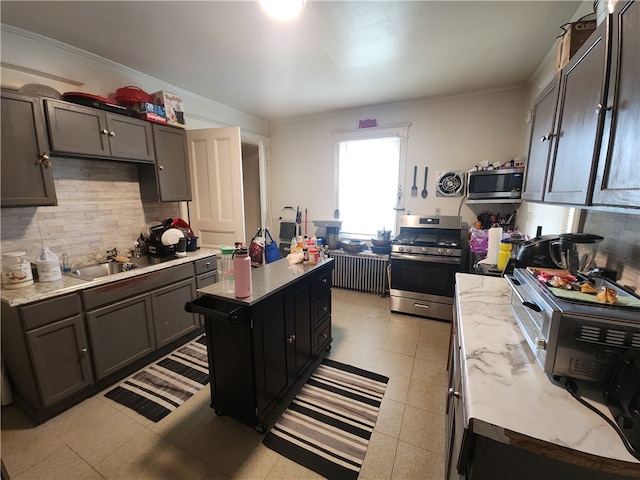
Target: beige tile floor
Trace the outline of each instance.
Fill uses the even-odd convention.
[[[210,390],[205,388],[160,422],[154,423],[99,394],[37,427],[13,406],[2,407],[1,428],[1,457],[12,480],[44,479],[48,480],[139,479],[317,479],[322,477],[264,447],[261,442],[263,437],[254,430],[227,417],[217,417],[209,406]],[[390,378],[360,476],[361,480],[386,479],[442,480],[444,468],[446,364],[450,327],[449,323],[389,313],[389,298],[333,289],[333,345],[329,358],[389,376]]]

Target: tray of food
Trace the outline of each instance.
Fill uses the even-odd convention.
[[[551,293],[556,297],[571,301],[596,304],[600,306],[610,306],[640,309],[640,298],[613,282],[603,277],[588,278],[581,275],[576,276],[571,274],[568,270],[532,267],[526,269],[535,276],[539,282],[546,286]]]

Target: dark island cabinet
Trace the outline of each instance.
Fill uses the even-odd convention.
[[[605,122],[593,196],[593,205],[602,205],[640,207],[640,177],[638,170],[640,153],[640,1],[618,2],[611,23],[611,59],[609,87],[607,101],[602,106]]]
[[[2,351],[3,359],[11,379],[16,400],[31,413],[50,406],[62,400],[92,384],[93,378],[88,340],[85,329],[80,300],[77,294],[68,295],[18,308],[11,308],[2,302]]]
[[[1,102],[1,207],[46,206],[57,205],[51,161],[49,157],[49,147],[46,132],[45,118],[42,108],[42,100],[38,97],[34,97],[2,89]]]
[[[53,154],[80,157],[112,159],[118,159],[151,163],[155,162],[155,154],[152,129],[152,124],[148,122],[125,115],[106,112],[102,110],[51,99],[44,99],[49,131],[49,138]]]
[[[141,195],[143,202],[150,202],[190,201],[192,198],[186,136],[186,132],[182,129],[175,127],[153,124],[153,136],[156,155],[156,163],[151,165],[138,164],[138,172]]]
[[[186,310],[204,315],[211,380],[211,405],[218,415],[226,414],[263,432],[273,424],[320,361],[325,357],[330,345],[330,308],[323,310],[321,329],[327,336],[319,350],[315,336],[317,332],[313,301],[320,296],[330,303],[330,285],[325,282],[331,275],[334,263],[330,262],[312,270],[280,289],[274,291],[254,303],[247,303],[220,295],[204,294],[196,300],[186,305]],[[316,289],[318,281],[324,286],[321,293]],[[262,268],[279,268],[276,262]],[[286,270],[286,261],[282,260],[282,266]]]

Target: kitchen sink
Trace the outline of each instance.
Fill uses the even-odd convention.
[[[143,257],[131,258],[129,262],[122,263],[114,261],[77,267],[69,272],[65,272],[65,275],[90,281],[99,279],[108,276],[134,269],[161,263],[177,258],[176,256],[168,257],[154,257],[147,256]]]

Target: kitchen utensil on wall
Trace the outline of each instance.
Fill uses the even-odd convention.
[[[428,194],[426,187],[427,183],[428,169],[429,168],[425,166],[425,170],[424,187],[421,193],[422,197],[422,198],[426,198]]]
[[[413,185],[411,189],[411,196],[413,197],[417,197],[418,190],[416,182],[417,182],[417,166],[418,165],[414,166],[414,170]]]

